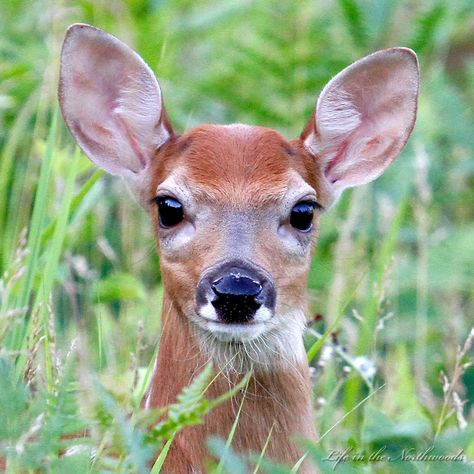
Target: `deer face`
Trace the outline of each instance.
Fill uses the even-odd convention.
[[[108,171],[123,177],[148,209],[157,237],[165,290],[171,302],[192,327],[207,350],[218,359],[223,353],[226,360],[240,347],[257,364],[292,363],[304,358],[302,335],[306,305],[306,281],[320,213],[334,201],[344,188],[368,182],[380,175],[399,153],[408,138],[414,124],[418,86],[418,71],[415,53],[402,48],[381,51],[356,62],[334,78],[322,92],[313,115],[299,139],[289,142],[270,129],[237,124],[225,126],[203,125],[183,135],[176,135],[167,120],[158,83],[142,59],[114,37],[87,25],[75,25],[69,29],[63,49],[60,88],[60,100],[64,117],[72,133],[89,158]]]
[[[207,124],[171,141],[159,154],[150,188],[150,212],[159,242],[161,264],[165,285],[174,289],[180,296],[174,300],[179,309],[202,333],[219,342],[244,342],[279,333],[301,334],[304,319],[306,283],[312,245],[315,240],[318,216],[328,200],[327,191],[317,177],[313,159],[300,144],[288,142],[272,130],[244,125],[216,126]]]

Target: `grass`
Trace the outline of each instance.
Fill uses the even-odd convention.
[[[357,58],[376,49],[397,45],[413,47],[419,54],[422,82],[417,125],[409,144],[392,168],[377,182],[344,194],[337,206],[325,215],[308,282],[312,314],[317,315],[307,335],[308,358],[314,368],[315,421],[320,438],[305,448],[320,472],[333,472],[332,452],[338,450],[369,454],[382,450],[393,457],[408,449],[453,455],[462,450],[468,459],[474,459],[474,380],[472,334],[474,307],[474,214],[472,204],[474,197],[474,72],[472,24],[474,17],[470,0],[456,0],[447,9],[441,1],[367,2],[361,0],[274,2],[188,1],[121,0],[111,9],[106,2],[43,0],[11,0],[0,5],[0,363],[0,454],[6,461],[6,472],[145,472],[154,450],[162,452],[152,472],[158,472],[175,432],[190,423],[198,423],[214,403],[204,396],[210,373],[204,373],[168,413],[168,424],[151,431],[145,429],[158,414],[141,411],[139,404],[149,378],[160,331],[159,309],[162,289],[153,237],[145,216],[131,199],[124,199],[122,184],[96,170],[73,144],[58,113],[56,95],[59,50],[66,25],[80,21],[92,23],[119,36],[138,50],[158,74],[172,122],[179,131],[201,122],[245,122],[275,127],[288,138],[297,136],[310,114],[318,92],[332,75]],[[337,472],[468,472],[473,467],[461,463],[371,462],[338,463]],[[247,461],[233,452],[231,432],[227,440],[209,440],[210,450],[218,459],[211,472],[247,472]],[[274,466],[260,453],[254,453],[259,472],[291,472],[291,467]],[[64,434],[84,432],[80,439],[66,440]],[[70,456],[59,455],[74,446]]]

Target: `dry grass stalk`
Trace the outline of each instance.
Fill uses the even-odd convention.
[[[471,357],[467,362],[462,362],[467,356],[473,345],[474,341],[474,326],[470,332],[463,346],[457,349],[455,365],[450,379],[444,372],[441,372],[441,377],[443,392],[443,404],[437,426],[435,438],[439,436],[443,427],[448,419],[456,412],[459,428],[464,429],[467,425],[466,421],[463,414],[463,407],[464,403],[461,399],[456,389],[460,383],[462,377],[468,368],[474,364],[474,358]]]
[[[132,382],[131,391],[134,392],[137,386],[139,378],[140,355],[145,348],[146,348],[144,332],[144,325],[143,320],[139,320],[137,324],[137,332],[136,343],[135,345],[136,349],[134,353],[131,353],[131,360]]]
[[[33,391],[35,388],[35,379],[38,367],[36,363],[35,364],[37,354],[40,347],[44,340],[45,335],[41,335],[41,327],[39,323],[39,314],[41,309],[40,305],[37,310],[33,313],[31,326],[32,330],[30,332],[27,343],[28,357],[26,361],[24,372],[24,378],[27,384]]]

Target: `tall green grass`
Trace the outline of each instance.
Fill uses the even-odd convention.
[[[160,453],[152,472],[159,472],[175,432],[202,417],[217,401],[206,401],[205,388],[213,376],[206,371],[165,414],[165,424],[146,430],[161,414],[139,409],[159,338],[162,287],[153,237],[145,216],[131,199],[123,199],[123,185],[95,170],[73,144],[57,111],[56,90],[59,50],[66,25],[82,20],[111,31],[136,48],[159,76],[171,120],[179,131],[204,121],[253,123],[278,128],[288,139],[297,135],[310,114],[318,92],[329,78],[352,61],[376,49],[397,45],[413,47],[419,54],[422,78],[418,120],[412,139],[403,154],[382,178],[363,189],[346,192],[336,207],[325,214],[309,278],[311,312],[318,315],[307,334],[308,358],[314,369],[315,422],[320,437],[304,447],[320,472],[333,472],[332,451],[348,449],[366,455],[380,450],[395,457],[411,447],[417,452],[432,446],[435,453],[454,454],[462,449],[468,458],[474,458],[473,426],[474,370],[467,365],[472,358],[474,255],[474,185],[474,62],[472,54],[474,13],[470,1],[440,2],[342,0],[333,2],[292,2],[172,1],[124,0],[113,3],[83,1],[67,4],[54,0],[11,0],[0,5],[0,347],[0,456],[6,459],[6,472],[148,472],[153,453]],[[272,465],[262,453],[255,453],[252,465],[232,451],[232,431],[226,440],[209,440],[209,451],[218,459],[209,468],[216,472],[293,472],[298,468]],[[371,462],[338,464],[337,472],[469,472],[472,467],[461,463]]]

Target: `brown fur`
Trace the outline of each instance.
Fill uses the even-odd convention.
[[[187,182],[195,194],[215,207],[226,202],[244,210],[253,209],[257,212],[269,206],[285,192],[291,171],[295,171],[317,190],[321,204],[327,205],[329,199],[320,183],[315,158],[306,152],[300,141],[287,142],[274,131],[256,127],[244,128],[236,134],[235,130],[216,126],[202,126],[185,135],[173,138],[159,153],[155,161],[156,167],[150,189],[150,198],[154,197],[156,186],[179,167],[185,168]],[[183,309],[189,306],[182,303],[186,298],[193,299],[195,289],[202,271],[221,257],[222,248],[217,241],[219,237],[217,232],[212,238],[194,239],[182,260],[170,261],[162,257],[161,262],[165,293],[163,312],[164,321],[159,353],[146,403],[147,407],[165,406],[175,401],[177,395],[202,370],[209,357],[203,353]],[[232,446],[238,453],[261,452],[272,426],[273,430],[267,452],[270,458],[292,465],[303,455],[292,440],[296,436],[314,438],[315,434],[311,406],[308,366],[304,363],[288,370],[256,373],[251,379]],[[242,394],[216,408],[205,420],[204,425],[185,429],[176,438],[167,457],[165,472],[189,474],[194,469],[201,473],[206,455],[205,440],[210,434],[226,439],[234,422]],[[301,262],[301,269],[297,271],[293,262],[286,261],[283,255],[274,255],[277,248],[268,236],[261,236],[256,260],[271,273],[288,304],[302,305],[306,298],[306,275],[309,262]],[[227,391],[240,377],[230,378],[221,374],[210,388],[207,396],[213,398]],[[158,226],[156,208],[151,204],[150,212],[154,227]],[[310,466],[305,462],[300,472],[311,472]]]
[[[262,450],[269,435],[272,431],[266,454],[272,459],[292,465],[301,457],[302,453],[293,442],[293,437],[315,438],[315,433],[311,407],[308,366],[301,366],[285,372],[257,373],[251,378],[245,396],[241,393],[216,408],[207,416],[203,425],[184,429],[175,439],[168,454],[163,472],[181,474],[196,472],[203,472],[206,455],[205,439],[211,435],[227,439],[237,414],[243,395],[245,398],[232,445],[233,450],[242,453],[258,453]],[[147,407],[162,407],[174,402],[182,389],[192,381],[194,376],[198,375],[209,359],[202,353],[185,317],[175,309],[165,295],[165,301],[163,306],[165,319],[158,358],[147,400]],[[240,376],[220,374],[206,394],[210,400],[224,393],[240,380]],[[312,472],[309,465],[305,464],[299,472]]]

